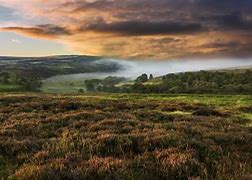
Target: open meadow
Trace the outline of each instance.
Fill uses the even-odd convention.
[[[252,95],[169,95],[165,94],[161,95],[117,94],[85,94],[75,95],[27,93],[22,94],[0,93],[0,178],[5,179],[144,179],[191,179],[195,178],[208,179],[252,179]]]

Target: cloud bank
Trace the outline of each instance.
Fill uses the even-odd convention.
[[[77,0],[56,0],[52,1],[46,0],[9,0],[0,0],[1,6],[7,13],[13,12],[12,17],[16,15],[22,17],[22,22],[14,21],[20,25],[0,28],[3,31],[10,31],[19,33],[36,38],[44,38],[63,42],[78,52],[85,54],[108,56],[126,58],[159,59],[187,58],[194,57],[206,58],[235,57],[243,58],[252,56],[252,0],[175,0]]]

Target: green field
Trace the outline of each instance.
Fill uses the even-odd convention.
[[[44,93],[77,93],[79,89],[85,89],[85,85],[84,87],[83,82],[82,83],[80,82],[73,81],[72,84],[68,82],[64,83],[66,82],[61,83],[63,82],[51,82],[53,83],[48,82],[44,82],[42,87],[39,89]]]
[[[79,94],[74,95],[66,94],[38,94],[26,93],[20,94],[0,93],[0,176],[4,179],[142,179],[192,179],[196,178],[207,179],[250,179],[252,172],[252,96],[238,95],[233,96],[217,95],[178,95],[156,94],[150,95],[128,94]]]
[[[13,92],[20,91],[21,87],[20,89],[20,86],[16,85],[12,85],[6,84],[8,85],[4,84],[0,84],[0,92]]]

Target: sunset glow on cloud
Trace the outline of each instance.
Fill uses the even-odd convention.
[[[252,56],[252,0],[171,0],[51,0],[0,0],[0,22],[1,32],[12,32],[36,39],[43,39],[64,44],[66,48],[76,53],[88,55],[95,55],[113,57],[147,59],[166,59],[200,57],[212,58],[219,57],[248,57]]]

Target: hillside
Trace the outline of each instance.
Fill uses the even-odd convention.
[[[122,68],[120,64],[114,62],[104,63],[101,57],[83,56],[51,56],[47,57],[0,57],[0,91],[39,91],[42,84],[42,80],[51,77],[61,75],[75,74],[82,73],[95,73],[116,72]]]
[[[1,72],[8,72],[11,74],[26,76],[34,76],[38,78],[44,79],[50,77],[58,75],[71,74],[83,73],[98,72],[105,72],[116,71],[120,69],[119,65],[115,63],[105,64],[99,63],[95,63],[102,59],[102,57],[86,56],[70,55],[68,56],[59,56],[37,57],[0,57],[0,64]]]

